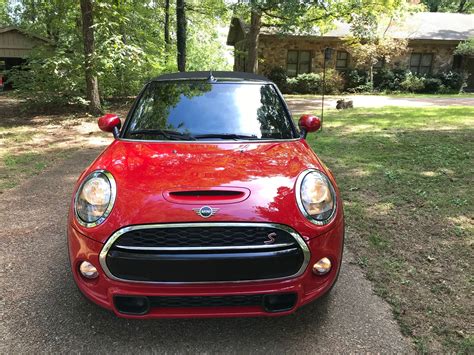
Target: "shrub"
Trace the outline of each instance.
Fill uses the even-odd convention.
[[[342,75],[345,81],[344,86],[344,90],[351,92],[366,92],[368,88],[367,84],[368,76],[368,72],[364,70],[359,70],[355,69],[353,70],[346,70],[341,72]],[[370,88],[369,91],[373,88],[369,84]]]
[[[404,69],[396,69],[392,70],[385,68],[377,70],[374,74],[374,81],[373,85],[375,90],[380,91],[400,91],[404,89],[400,85],[406,78],[409,72]]]
[[[332,69],[327,70],[326,75],[326,94],[337,94],[344,90],[351,93],[360,93],[377,91],[398,92],[429,93],[449,93],[460,92],[466,84],[467,74],[450,71],[437,74],[430,74],[420,75],[414,74],[406,69],[392,69],[383,68],[378,70],[374,74],[374,79],[373,83],[367,83],[368,73],[363,70],[347,70],[340,73]],[[275,67],[266,75],[279,86],[281,91],[285,93],[310,94],[322,94],[323,81],[322,78],[322,73],[314,73],[302,74],[292,78],[286,77],[286,72],[283,68]]]
[[[294,78],[288,78],[287,83],[289,92],[293,93],[304,94],[322,94],[323,86],[323,73],[309,73],[307,74],[301,74]],[[325,90],[326,94],[336,94],[342,91],[344,87],[344,78],[336,71],[331,69],[326,71],[325,82]]]
[[[344,79],[342,75],[337,71],[332,69],[330,69],[326,71],[326,84],[325,88],[326,90],[326,94],[337,94],[343,91],[344,87]],[[321,94],[322,92],[322,85],[321,87]],[[320,74],[321,76],[322,78],[322,74]]]
[[[424,80],[425,82],[425,78],[421,77],[419,77],[411,73],[408,73],[404,81],[402,81],[400,85],[403,90],[410,92],[419,93],[424,91],[425,85]]]
[[[424,86],[424,88],[420,91],[418,92],[429,93],[436,93],[440,91],[440,90],[443,91],[444,87],[442,82],[439,78],[428,76],[422,78]]]
[[[455,92],[457,93],[461,91],[466,86],[467,80],[467,75],[462,73],[451,71],[447,71],[449,72],[444,72],[438,75],[438,77],[441,81],[446,91]]]
[[[18,95],[33,104],[49,105],[47,104],[84,104],[83,71],[81,64],[81,57],[71,59],[63,56],[40,51],[32,53],[28,62],[19,68],[14,68],[9,72],[9,77]]]
[[[322,89],[322,79],[319,74],[311,73],[306,74],[302,74],[297,76],[298,77],[288,79],[289,88],[292,92],[300,94],[309,94],[320,93]]]
[[[460,42],[456,48],[454,54],[457,55],[473,56],[474,54],[474,38],[473,38],[468,39],[468,40]]]
[[[288,88],[287,87],[287,80],[288,78],[285,69],[281,67],[274,67],[265,73],[268,79],[274,82],[279,88],[282,92],[286,92]]]
[[[419,93],[459,93],[466,84],[466,75],[459,73],[450,71],[436,74],[427,74],[422,76],[411,74],[412,73],[407,74],[406,79],[401,84],[402,88],[407,91]]]
[[[369,82],[366,83],[361,85],[360,85],[352,89],[348,89],[348,92],[359,93],[370,93],[374,91],[373,83]]]
[[[460,92],[465,85],[467,78],[465,74],[451,71],[435,74],[416,75],[405,69],[397,69],[393,70],[387,69],[379,69],[374,75],[374,89],[378,91],[405,91],[419,93],[447,93]]]

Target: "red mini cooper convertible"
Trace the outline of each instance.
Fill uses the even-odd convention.
[[[90,300],[120,316],[132,318],[177,317],[268,316],[288,314],[328,292],[336,281],[340,269],[344,235],[344,225],[342,203],[333,175],[305,142],[306,134],[320,128],[320,119],[306,114],[301,117],[297,128],[277,87],[263,77],[251,74],[228,72],[192,72],[161,76],[147,84],[136,100],[123,125],[116,115],[107,114],[99,119],[100,129],[114,134],[115,140],[81,175],[76,185],[68,222],[68,237],[70,261],[74,278],[79,288]]]

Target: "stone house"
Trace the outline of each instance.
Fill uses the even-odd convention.
[[[389,63],[378,63],[378,66],[386,65],[391,68],[406,68],[417,74],[428,74],[452,70],[465,71],[471,74],[468,80],[468,87],[474,91],[474,57],[460,56],[454,55],[454,51],[459,42],[474,37],[474,14],[442,13],[416,13],[409,15],[400,23],[392,22],[385,27],[387,35],[391,37],[408,39],[408,52],[396,57]],[[303,73],[318,72],[322,71],[324,59],[324,51],[327,47],[332,49],[331,58],[326,61],[326,67],[338,70],[345,70],[354,68],[355,64],[349,53],[344,39],[350,36],[350,26],[345,23],[337,22],[333,30],[320,35],[315,28],[314,35],[280,34],[269,28],[262,28],[259,40],[258,55],[258,72],[264,74],[275,67],[285,68],[288,76],[295,76]],[[234,71],[245,71],[247,46],[246,42],[249,26],[237,18],[233,18],[229,30],[227,40],[228,45],[234,46]]]

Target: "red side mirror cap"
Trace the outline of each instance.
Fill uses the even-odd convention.
[[[320,129],[321,125],[321,119],[316,116],[305,114],[300,117],[298,124],[301,130],[305,132],[304,136],[309,132],[314,132]]]
[[[113,132],[115,137],[117,137],[119,132],[119,130],[121,127],[121,121],[119,117],[115,114],[106,114],[102,116],[101,116],[98,121],[98,125],[101,130],[107,132]]]

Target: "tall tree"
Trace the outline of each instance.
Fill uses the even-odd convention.
[[[472,2],[471,1],[473,0],[460,0],[457,8],[457,12],[462,13],[474,12],[474,6]]]
[[[368,83],[373,86],[374,70],[374,66],[378,63],[385,64],[391,62],[394,57],[404,55],[408,48],[408,41],[405,39],[400,39],[389,36],[389,30],[394,22],[399,22],[404,15],[406,9],[402,7],[394,10],[390,18],[382,18],[376,14],[368,12],[363,12],[352,15],[351,26],[351,31],[352,35],[345,40],[349,52],[354,60],[355,65],[369,70]]]
[[[234,7],[234,11],[236,15],[240,16],[249,14],[251,24],[247,41],[248,47],[246,66],[246,71],[255,72],[258,70],[258,46],[260,31],[262,27],[272,27],[278,31],[284,32],[307,27],[309,22],[304,20],[313,21],[325,19],[329,21],[332,17],[328,16],[324,17],[319,13],[326,8],[325,2],[306,0],[251,0],[249,1],[239,1]],[[316,19],[308,19],[312,16],[316,16]],[[329,3],[337,0],[328,0]],[[328,15],[328,10],[324,12]]]
[[[166,45],[163,24],[165,13],[165,0],[90,0],[93,6],[94,59],[92,72],[99,82],[99,97],[108,97],[122,95],[133,95],[139,92],[144,83],[162,73],[177,70],[177,56],[175,14],[176,1],[169,0],[169,37],[170,45]],[[15,84],[16,92],[24,98],[41,105],[45,103],[58,104],[83,104],[87,97],[86,93],[84,57],[84,44],[80,1],[66,0],[0,0],[0,25],[5,24],[16,25],[30,32],[52,39],[55,45],[39,47],[29,54],[28,71],[18,71],[10,76]],[[228,50],[220,39],[219,29],[225,26],[230,19],[230,11],[224,0],[185,0],[186,20],[193,25],[186,28],[186,70],[201,70],[205,68],[224,70],[230,67],[225,54]]]
[[[177,61],[178,71],[182,72],[186,71],[186,53],[187,31],[187,24],[186,17],[185,0],[177,0],[176,5],[177,33],[176,31],[177,41]]]
[[[306,0],[251,0],[249,1],[239,1],[234,7],[234,15],[250,19],[251,25],[247,39],[248,49],[246,70],[255,72],[258,68],[258,58],[257,54],[260,28],[269,27],[275,32],[283,33],[318,34],[330,28],[336,19],[343,20],[350,23],[354,17],[368,13],[376,17],[383,14],[390,16],[393,11],[401,7],[405,0],[326,0],[322,1]]]
[[[9,14],[9,4],[8,0],[0,0],[0,27],[2,27],[8,25],[11,21]]]
[[[98,85],[98,80],[94,70],[94,50],[95,52],[94,34],[93,7],[92,0],[81,0],[80,3],[81,7],[83,38],[84,45],[85,67],[86,92],[89,103],[89,109],[91,113],[98,114],[102,113]]]
[[[225,54],[229,53],[229,49],[222,40],[222,33],[221,29],[226,27],[230,20],[231,13],[229,7],[226,3],[227,0],[186,0],[186,20],[193,26],[188,26],[187,31],[186,64],[186,70],[205,70],[203,69],[221,70],[230,69],[230,64]]]
[[[421,0],[421,3],[425,5],[430,12],[448,12],[469,13],[474,13],[474,1],[470,0]]]
[[[166,46],[169,46],[170,44],[170,29],[169,31],[170,23],[170,0],[165,0],[164,19],[164,39]]]
[[[248,50],[247,65],[246,72],[256,73],[258,69],[258,45],[261,26],[261,20],[262,14],[261,9],[257,7],[253,7],[251,11],[251,22],[248,39]]]

